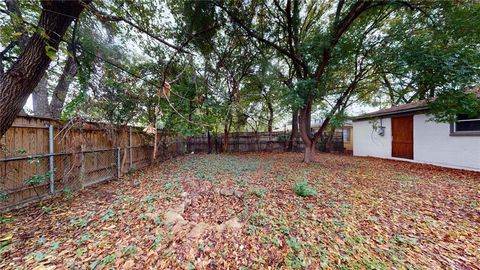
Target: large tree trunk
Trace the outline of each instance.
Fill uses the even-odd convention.
[[[227,126],[225,126],[224,129],[223,147],[223,149],[222,149],[224,153],[228,152],[228,146],[229,136],[229,132]]]
[[[210,154],[212,153],[212,146],[211,137],[210,130],[207,130],[207,142],[208,148],[207,153]]]
[[[273,119],[274,115],[273,106],[271,102],[267,102],[268,112],[269,112],[268,123],[268,131],[270,134],[273,130]]]
[[[45,117],[50,117],[50,113],[48,101],[48,77],[46,72],[45,74],[37,85],[32,93],[33,114],[36,116]]]
[[[7,130],[12,124],[18,114],[22,109],[27,99],[43,76],[51,61],[46,52],[47,50],[57,50],[60,42],[66,31],[73,20],[73,18],[77,17],[84,8],[84,4],[88,4],[91,0],[82,1],[52,0],[45,0],[41,2],[43,9],[39,21],[38,26],[48,38],[46,38],[37,31],[29,40],[24,51],[13,66],[5,73],[0,76],[0,136],[3,136]]]
[[[295,146],[298,135],[298,110],[292,110],[292,123],[291,134],[288,147],[288,151],[294,151]]]
[[[222,149],[224,153],[227,153],[228,151],[228,136],[230,133],[229,127],[229,123],[228,122],[224,124],[223,131],[223,145]]]
[[[316,138],[311,136],[310,124],[311,114],[312,101],[310,99],[304,106],[300,111],[299,122],[300,131],[300,135],[304,143],[304,162],[309,163],[313,161],[314,155],[314,150],[316,143]]]
[[[304,161],[305,163],[309,163],[313,161],[315,152],[315,144],[312,144],[307,147],[308,146],[305,146],[304,153]]]
[[[52,98],[50,104],[50,114],[52,118],[59,118],[61,114],[64,104],[68,91],[69,87],[77,73],[77,64],[74,58],[69,55],[65,65],[63,71],[55,88],[53,92]]]

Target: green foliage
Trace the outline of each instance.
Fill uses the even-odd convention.
[[[84,91],[80,91],[74,98],[65,105],[61,115],[61,119],[64,123],[65,122],[74,117],[77,112],[78,108],[85,102],[87,97]]]
[[[302,249],[302,245],[301,244],[296,238],[292,237],[291,238],[287,240],[287,243],[290,248],[294,251],[298,251],[297,252],[301,250]]]
[[[29,177],[24,181],[26,185],[35,186],[40,185],[46,182],[46,181],[50,176],[50,172],[48,172],[44,174],[36,174]]]
[[[84,218],[71,218],[70,221],[69,225],[72,227],[76,227],[83,228],[87,226],[89,222],[89,220]]]
[[[159,198],[159,195],[157,194],[151,194],[143,198],[143,201],[147,203],[147,204],[151,204]]]
[[[171,183],[168,183],[164,184],[164,190],[166,191],[170,190],[173,186],[173,184]]]
[[[383,42],[381,51],[372,57],[378,64],[384,73],[388,73],[380,80],[389,80],[389,86],[385,87],[391,100],[395,104],[411,100],[426,99],[439,95],[446,91],[447,99],[453,100],[452,93],[465,90],[465,86],[478,83],[479,76],[478,69],[480,58],[478,51],[479,26],[471,24],[472,20],[479,19],[480,4],[471,2],[464,5],[456,5],[451,2],[443,1],[428,6],[429,16],[419,16],[418,12],[399,11],[394,19],[388,21],[389,27],[387,33],[389,38]],[[451,112],[450,102],[439,102],[433,106],[442,121],[446,121]],[[440,110],[442,105],[445,115],[441,116]]]
[[[71,189],[67,188],[64,188],[62,191],[65,197],[65,199],[69,200],[73,198],[74,197],[74,193]]]
[[[126,246],[122,252],[122,256],[130,256],[136,253],[137,253],[138,249],[137,246],[127,246],[127,248]]]
[[[309,97],[316,95],[316,87],[317,85],[315,80],[311,79],[306,79],[302,80],[299,80],[295,86],[297,88],[295,89],[298,94],[298,96],[302,98],[302,100],[306,100]]]
[[[45,45],[45,51],[46,55],[50,58],[51,61],[56,61],[57,57],[56,53],[56,49],[51,46],[47,45],[46,47]]]
[[[0,224],[5,224],[11,222],[12,220],[11,216],[7,215],[9,216],[5,215],[1,215],[0,218]]]
[[[0,191],[0,202],[2,201],[6,201],[8,198],[8,193],[4,192],[5,191]]]
[[[192,35],[200,32],[204,32],[206,34],[201,35],[193,40],[193,44],[199,49],[202,54],[207,55],[213,51],[211,40],[215,36],[216,30],[208,30],[213,27],[216,22],[215,6],[214,2],[206,1],[184,1],[183,4],[183,13],[185,21],[185,34]]]
[[[296,194],[301,197],[307,197],[314,196],[318,193],[308,184],[308,182],[304,180],[303,181],[299,181],[295,182],[293,186],[293,190],[295,193]]]
[[[50,245],[50,249],[53,250],[59,249],[58,248],[60,244],[60,243],[61,242],[57,241],[55,242],[54,242]]]
[[[34,257],[35,261],[40,262],[44,260],[45,260],[48,255],[47,253],[43,252],[36,252],[34,255]]]
[[[251,193],[259,198],[263,198],[266,194],[266,190],[264,189],[257,188],[252,190],[251,189]]]
[[[111,219],[115,216],[115,211],[112,209],[108,209],[108,211],[106,211],[104,215],[101,217],[101,221],[104,222],[105,222]]]
[[[107,255],[102,261],[102,264],[100,265],[104,266],[108,265],[114,262],[117,258],[115,254],[111,254]]]
[[[51,212],[56,208],[52,205],[50,206],[44,206],[42,207],[42,211],[45,213],[49,213]]]
[[[429,104],[430,110],[433,116],[435,121],[442,122],[456,122],[458,115],[465,115],[469,117],[476,117],[480,116],[480,100],[475,93],[470,93],[463,91],[450,90],[440,93],[434,101]]]

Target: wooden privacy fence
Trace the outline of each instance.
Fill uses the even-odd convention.
[[[239,132],[237,133],[230,133],[228,141],[228,152],[244,152],[267,151],[283,151],[287,150],[290,136],[290,133],[284,132]],[[189,153],[219,153],[223,152],[223,142],[224,136],[222,134],[215,136],[208,136],[206,135],[189,137],[185,139],[186,147],[186,151]],[[343,137],[341,132],[335,132],[335,133],[332,139],[328,144],[324,139],[317,143],[317,149],[321,151],[344,152]],[[294,151],[303,151],[304,147],[303,141],[299,138],[296,138],[293,145]]]
[[[117,129],[105,124],[95,123],[79,123],[63,125],[57,121],[51,119],[28,117],[18,117],[12,126],[0,140],[0,211],[4,211],[57,194],[63,191],[73,190],[101,182],[118,178],[123,174],[145,166],[156,160],[163,160],[183,153],[185,148],[182,139],[174,133],[158,130],[157,158],[153,159],[153,135],[146,134],[140,128],[128,127]]]
[[[72,124],[64,124],[52,119],[32,117],[18,117],[12,126],[0,140],[0,212],[25,205],[59,193],[82,188],[105,181],[119,178],[124,174],[157,161],[192,152],[197,153],[202,152],[223,153],[223,135],[211,136],[201,136],[183,138],[172,132],[157,130],[157,156],[153,158],[153,149],[154,135],[145,134],[140,127],[115,128],[107,124],[84,122],[76,122]],[[283,151],[287,149],[290,134],[283,132],[245,132],[229,134],[228,152]],[[322,141],[316,146],[320,150],[343,151],[342,135],[336,134],[328,147]],[[303,142],[298,138],[294,145],[294,150],[299,151],[303,149]]]

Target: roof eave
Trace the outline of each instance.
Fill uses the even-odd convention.
[[[424,106],[413,108],[395,111],[387,112],[372,113],[370,114],[361,115],[352,119],[354,122],[369,119],[380,117],[397,115],[402,114],[415,112],[424,111],[428,111],[429,109],[428,105],[424,105]]]

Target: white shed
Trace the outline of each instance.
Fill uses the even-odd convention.
[[[431,164],[448,167],[480,171],[480,117],[470,118],[459,116],[459,121],[455,123],[440,123],[433,121],[428,113],[428,106],[424,101],[396,106],[357,117],[353,123],[353,136],[354,140],[353,151],[354,156],[367,156],[396,159]]]

